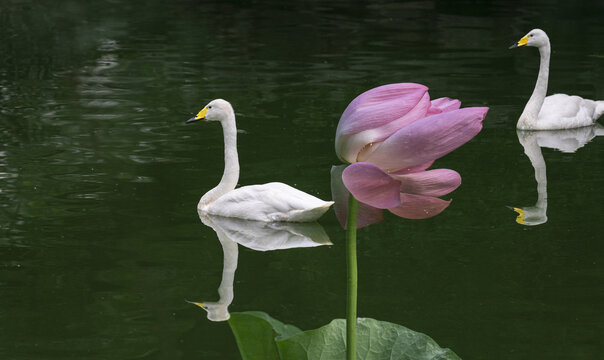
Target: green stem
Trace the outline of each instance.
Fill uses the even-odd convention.
[[[347,262],[347,319],[346,323],[347,327],[347,360],[356,360],[356,336],[357,314],[357,265],[356,242],[358,207],[359,202],[350,194],[348,207],[347,228],[346,236],[347,240],[346,254]]]

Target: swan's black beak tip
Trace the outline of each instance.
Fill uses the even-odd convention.
[[[518,45],[519,44],[515,43],[508,48],[509,49],[513,49],[518,47]]]
[[[187,124],[199,121],[203,118],[198,118],[194,117],[192,118],[191,118],[187,120],[186,121],[185,123]]]

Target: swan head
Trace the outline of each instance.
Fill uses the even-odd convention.
[[[531,226],[538,225],[545,223],[548,219],[546,213],[546,208],[540,207],[534,206],[536,207],[527,207],[523,208],[509,207],[518,214],[516,221],[518,224]]]
[[[205,121],[222,121],[228,119],[233,112],[233,109],[231,105],[228,101],[221,99],[215,99],[209,103],[194,117],[186,121],[186,123],[190,123],[204,120]]]
[[[549,39],[547,35],[543,30],[539,29],[533,29],[523,37],[516,43],[508,48],[511,49],[523,46],[541,47],[549,45]]]
[[[226,321],[230,318],[230,314],[228,310],[228,304],[224,304],[219,302],[214,303],[204,302],[206,303],[199,302],[195,302],[184,300],[187,302],[195,305],[200,307],[206,311],[208,320],[216,322]]]

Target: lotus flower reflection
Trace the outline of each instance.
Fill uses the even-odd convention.
[[[336,203],[335,210],[341,225],[346,225],[347,192],[351,193],[360,203],[357,228],[381,221],[383,208],[403,218],[418,219],[432,217],[443,211],[451,202],[438,198],[456,189],[461,183],[461,177],[456,171],[448,169],[427,170],[435,160],[449,153],[474,137],[482,129],[482,121],[488,112],[488,107],[472,107],[460,109],[461,102],[455,99],[445,98],[430,100],[427,87],[420,84],[408,83],[400,83],[381,86],[361,94],[350,103],[342,115],[337,128],[335,146],[339,158],[352,165],[333,167],[332,172],[332,191]]]

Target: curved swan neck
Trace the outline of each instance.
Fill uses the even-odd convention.
[[[224,145],[224,171],[220,183],[214,188],[206,193],[200,200],[199,206],[207,205],[216,200],[223,195],[236,188],[239,176],[239,166],[237,148],[237,132],[234,110],[229,106],[226,116],[220,121],[223,129]]]
[[[529,100],[526,105],[520,118],[519,123],[524,119],[530,121],[536,121],[546,96],[548,84],[550,55],[551,51],[549,40],[545,45],[539,47],[540,59],[540,65],[538,77],[535,86],[534,90]]]

